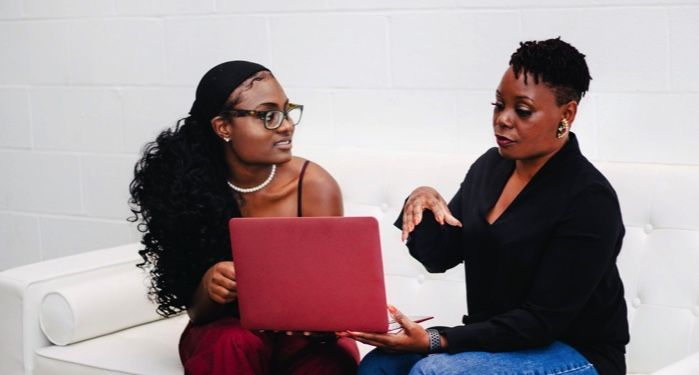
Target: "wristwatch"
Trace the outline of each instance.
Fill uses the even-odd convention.
[[[437,353],[441,351],[441,338],[440,334],[437,329],[431,328],[425,329],[428,334],[429,338],[429,347],[428,352],[431,353]]]

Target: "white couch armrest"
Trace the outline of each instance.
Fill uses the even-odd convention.
[[[137,243],[113,248],[93,251],[23,266],[0,272],[0,300],[2,304],[0,311],[0,344],[0,362],[3,368],[3,374],[31,374],[33,367],[33,353],[38,348],[50,345],[39,324],[39,314],[42,298],[48,293],[59,288],[93,280],[97,278],[132,270],[140,260]]]

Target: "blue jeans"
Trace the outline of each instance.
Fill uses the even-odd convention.
[[[547,347],[519,351],[494,353],[488,352],[465,352],[453,354],[433,354],[428,356],[417,354],[396,354],[386,353],[376,349],[367,354],[360,364],[358,374],[364,375],[383,374],[399,374],[422,375],[432,374],[449,375],[465,374],[550,375],[558,374],[575,375],[599,375],[592,364],[572,347],[560,342],[555,342]]]

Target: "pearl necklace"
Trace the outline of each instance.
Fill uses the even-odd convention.
[[[270,174],[265,181],[264,181],[259,185],[249,188],[242,188],[235,185],[228,181],[227,182],[230,188],[240,193],[250,193],[258,191],[262,189],[268,185],[272,180],[275,175],[276,171],[276,165],[272,165],[271,173]]]

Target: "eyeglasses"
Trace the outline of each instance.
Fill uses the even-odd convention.
[[[264,127],[269,130],[273,130],[279,128],[285,118],[289,120],[291,124],[295,126],[299,124],[301,120],[303,111],[303,105],[289,103],[286,110],[255,110],[231,109],[223,112],[223,114],[228,114],[233,117],[252,116],[256,117],[264,122]]]

